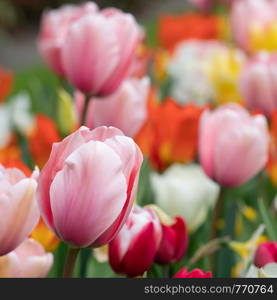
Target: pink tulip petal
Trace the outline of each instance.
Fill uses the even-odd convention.
[[[95,240],[99,236],[114,222],[116,217],[120,214],[125,202],[127,190],[126,180],[122,172],[122,162],[118,155],[109,147],[103,143],[92,141],[81,146],[67,158],[63,169],[57,173],[50,189],[51,200],[51,204],[56,231],[65,241],[74,245],[83,247],[90,246]]]

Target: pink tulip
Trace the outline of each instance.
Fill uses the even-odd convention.
[[[212,112],[208,110],[202,114],[200,123],[199,142],[199,153],[202,166],[209,177],[215,180],[223,186],[229,187],[233,187],[241,185],[248,181],[260,171],[265,165],[267,161],[269,138],[266,120],[263,115],[252,116],[243,108],[236,104],[228,104],[218,108]]]
[[[88,15],[76,21],[70,26],[62,51],[62,59],[66,76],[75,87],[85,93],[91,94],[95,96],[107,96],[116,90],[125,78],[127,74],[139,42],[141,38],[141,34],[140,29],[133,16],[129,14],[125,14],[118,10],[114,9],[105,9],[99,13],[92,15]]]
[[[162,232],[158,216],[155,213],[151,208],[142,208],[135,206],[125,224],[117,236],[109,245],[109,261],[114,271],[120,274],[125,274],[130,277],[142,275],[145,271],[149,270],[154,261],[155,255],[158,249],[161,239]]]
[[[19,169],[13,168],[8,168],[6,169],[0,164],[0,256],[4,255],[18,247],[28,236],[39,221],[39,210],[35,196],[37,185],[37,183],[34,177],[38,174],[36,170],[31,178],[27,178]]]
[[[69,26],[75,21],[84,16],[88,14],[92,15],[98,12],[98,8],[96,4],[92,2],[88,2],[79,6],[69,5],[65,5],[58,9],[51,10],[47,11],[43,14],[42,19],[39,38],[38,43],[38,47],[41,54],[43,58],[50,68],[54,70],[59,76],[64,76],[64,68],[61,59],[61,50],[65,42],[65,38],[67,34]]]
[[[183,218],[179,217],[176,217],[172,226],[162,224],[162,237],[160,245],[158,250],[156,254],[155,261],[161,264],[167,264],[177,262],[181,260],[184,256],[188,246],[188,234],[186,224]]]
[[[259,268],[261,268],[268,264],[273,263],[277,263],[277,242],[275,242],[269,241],[271,242],[266,242],[259,245],[256,251],[254,262],[255,260],[255,265]]]
[[[0,278],[39,278],[46,277],[53,263],[53,255],[50,253],[46,253],[43,247],[39,243],[34,240],[29,238],[27,239],[18,247],[16,249],[4,256],[0,257]]]
[[[251,52],[252,49],[251,44],[251,33],[255,28],[259,28],[259,30],[267,30],[267,25],[272,22],[276,21],[276,4],[274,1],[262,0],[235,0],[233,2],[231,14],[231,23],[232,31],[235,40],[237,44],[247,52]]]
[[[110,96],[103,99],[91,98],[89,108],[87,114],[86,125],[91,129],[104,125],[116,127],[123,131],[125,135],[132,137],[135,136],[145,121],[147,114],[147,100],[149,88],[149,81],[147,77],[142,79],[131,79],[125,80],[118,90]],[[81,92],[76,92],[76,98],[77,108],[81,114],[84,102],[84,97]]]
[[[250,108],[260,110],[264,113],[270,117],[272,111],[277,110],[277,55],[270,55],[266,53],[261,53],[250,60],[248,64],[245,67],[241,75],[240,84],[242,94],[244,99],[246,103]]]
[[[50,157],[42,171],[39,181],[39,202],[43,219],[56,234],[60,238],[74,247],[94,247],[106,244],[114,238],[124,223],[130,211],[135,197],[139,172],[142,161],[142,154],[138,147],[131,138],[125,137],[120,130],[112,127],[99,127],[91,131],[87,127],[82,127],[59,143],[54,143]]]

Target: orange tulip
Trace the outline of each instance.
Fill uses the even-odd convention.
[[[224,29],[222,28],[223,22],[222,18],[214,15],[201,14],[189,13],[179,15],[165,15],[160,18],[158,32],[160,43],[162,46],[171,51],[172,51],[178,42],[190,39],[205,39],[203,40],[218,39],[222,34]]]
[[[38,224],[35,228],[31,234],[31,237],[42,245],[43,245],[46,251],[48,252],[52,252],[56,249],[60,242],[60,241],[56,236],[56,235],[51,232],[45,224],[41,218]]]
[[[0,102],[4,101],[6,97],[7,97],[10,92],[12,86],[13,80],[13,76],[11,72],[9,71],[7,71],[0,67]]]
[[[36,116],[36,123],[33,131],[28,138],[29,140],[29,149],[35,164],[42,168],[47,161],[49,157],[52,147],[53,142],[60,142],[60,137],[56,125],[53,120],[46,116],[41,114]]]
[[[152,91],[152,97],[149,101],[149,115],[148,119],[136,138],[136,140],[144,154],[150,158],[151,163],[157,170],[162,171],[171,164],[176,162],[185,163],[194,160],[197,151],[198,131],[198,125],[200,116],[204,109],[198,107],[193,104],[189,104],[183,107],[179,105],[170,98],[166,99],[164,103],[159,103],[155,98],[155,93]]]
[[[31,171],[22,160],[22,155],[17,139],[15,135],[13,135],[10,140],[10,141],[6,147],[0,149],[0,164],[1,164],[6,168],[17,168],[21,170],[27,177],[31,176],[32,172]]]

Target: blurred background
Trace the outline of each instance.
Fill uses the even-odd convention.
[[[40,16],[45,9],[50,8],[54,8],[67,3],[77,3],[84,2],[77,0],[73,1],[63,0],[0,0],[0,65],[16,70],[36,65],[40,63],[40,58],[36,48],[36,41],[38,33]],[[186,0],[156,0],[152,1],[146,0],[95,0],[100,7],[115,6],[125,11],[130,12],[135,15],[137,19],[151,31],[155,25],[153,21],[163,13],[176,12],[176,13],[184,11],[188,5]]]

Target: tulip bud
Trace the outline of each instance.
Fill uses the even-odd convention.
[[[38,190],[41,213],[46,224],[62,240],[77,248],[88,247],[97,247],[109,243],[118,233],[125,221],[130,211],[135,198],[140,167],[143,159],[141,152],[132,139],[124,136],[120,130],[112,127],[99,127],[91,131],[87,127],[82,127],[59,143],[54,143],[49,159],[41,173]]]
[[[58,122],[60,131],[64,137],[71,133],[77,125],[77,118],[75,109],[73,104],[73,100],[70,95],[69,93],[68,93],[64,90],[60,90],[58,94],[59,94],[58,99]]]
[[[260,54],[251,59],[245,67],[241,75],[240,81],[240,85],[243,97],[247,105],[252,109],[260,110],[261,111],[270,117],[272,112],[277,109],[277,104],[276,91],[277,81],[276,77],[277,71],[277,55],[270,55],[266,53],[260,53]]]
[[[39,211],[35,196],[37,185],[36,178],[38,171],[34,172],[31,178],[27,178],[21,170],[14,168],[8,168],[6,169],[0,164],[0,195],[1,193],[0,202],[0,218],[1,222],[0,231],[0,256],[4,255],[18,247],[27,237],[31,232],[38,222],[39,218]]]
[[[277,242],[266,242],[261,244],[260,244],[256,250],[255,255],[254,261],[255,265],[259,268],[261,268],[270,263],[277,263]]]
[[[149,270],[154,261],[154,259],[160,243],[162,233],[160,223],[158,218],[154,211],[150,208],[142,208],[135,206],[125,224],[117,236],[109,245],[109,261],[111,266],[116,273],[125,274],[129,277],[133,277],[141,275],[146,271]]]
[[[208,110],[202,114],[200,122],[199,143],[199,153],[201,165],[209,177],[215,180],[223,186],[230,187],[234,187],[239,186],[245,183],[253,177],[264,168],[268,158],[269,138],[266,119],[263,115],[251,116],[245,109],[238,105],[234,104],[228,104],[218,108],[212,112]]]
[[[37,242],[32,239],[26,239],[23,243],[19,245],[16,249],[4,256],[0,256],[0,278],[38,278],[45,277],[49,271],[53,263],[53,254],[45,252],[43,247]]]
[[[86,116],[86,124],[91,130],[99,126],[113,126],[119,128],[126,136],[134,137],[142,126],[146,118],[147,114],[146,101],[148,97],[149,87],[149,79],[146,77],[142,79],[136,79],[134,78],[125,80],[116,92],[109,96],[103,99],[91,98],[89,106]],[[84,103],[84,97],[80,92],[76,92],[76,99],[77,107],[80,116],[83,109]]]
[[[219,186],[207,177],[200,166],[195,164],[189,165],[174,164],[170,167],[162,174],[154,173],[151,176],[151,182],[155,197],[155,201],[159,207],[160,207],[168,214],[172,217],[182,216],[185,220],[189,230],[194,231],[206,220],[209,210],[213,207],[217,199],[219,192]]]
[[[174,220],[174,224],[170,226],[162,224],[162,237],[161,241],[160,246],[156,255],[155,260],[157,263],[164,264],[174,263],[180,261],[184,256],[187,249],[188,243],[188,234],[185,222],[182,217],[176,217]]]
[[[187,267],[185,267],[179,271],[173,278],[212,278],[212,273],[209,271],[205,273],[203,270],[199,269],[193,269],[193,270],[189,272],[187,271]]]

